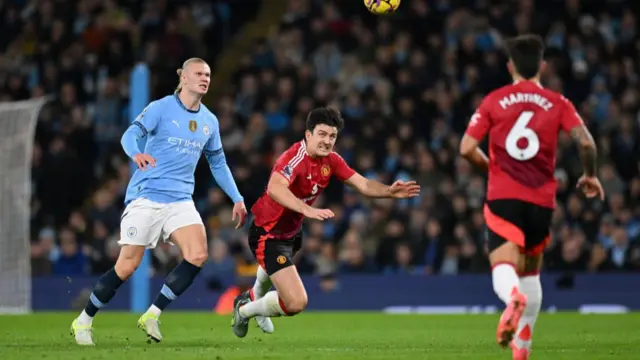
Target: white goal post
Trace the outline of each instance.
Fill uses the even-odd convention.
[[[30,220],[31,180],[32,152],[36,125],[39,113],[42,107],[50,98],[44,97],[18,102],[0,103],[0,314],[22,314],[31,312],[31,297]]]

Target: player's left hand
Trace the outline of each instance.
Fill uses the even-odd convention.
[[[401,180],[397,180],[390,186],[389,190],[391,197],[396,198],[410,198],[419,196],[421,187],[415,181],[411,181],[405,182]]]
[[[235,203],[233,208],[232,215],[232,221],[236,221],[237,218],[237,224],[235,228],[235,229],[239,229],[244,226],[246,222],[247,214],[247,210],[245,205],[244,202],[240,201],[240,202]]]

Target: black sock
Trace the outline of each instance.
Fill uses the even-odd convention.
[[[202,269],[184,260],[166,277],[164,285],[153,304],[161,310],[164,310],[168,305],[185,291],[193,282],[193,281],[200,271]]]
[[[88,302],[85,308],[85,312],[92,317],[113,298],[117,290],[124,281],[118,277],[113,267],[99,279],[95,286]]]

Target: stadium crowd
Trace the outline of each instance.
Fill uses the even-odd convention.
[[[306,112],[317,105],[341,108],[347,124],[338,141],[338,151],[357,171],[388,183],[396,179],[415,179],[424,187],[420,199],[395,202],[385,200],[367,201],[335,180],[317,204],[330,207],[337,215],[335,221],[307,223],[305,242],[297,263],[300,272],[328,276],[344,273],[370,273],[451,274],[487,271],[482,205],[487,179],[456,154],[460,136],[484,94],[510,82],[500,44],[503,37],[529,32],[544,35],[548,49],[544,85],[563,94],[575,103],[599,145],[599,175],[608,197],[605,202],[587,200],[573,189],[581,170],[578,153],[567,136],[562,136],[557,160],[558,206],[554,216],[552,243],[545,256],[545,272],[640,271],[640,120],[639,103],[640,40],[636,16],[640,3],[632,1],[521,0],[512,6],[485,1],[407,1],[393,17],[375,17],[366,12],[361,1],[292,0],[277,30],[255,44],[253,52],[242,57],[231,88],[212,107],[219,118],[226,155],[248,207],[261,195],[274,159],[303,134]],[[132,6],[133,2],[72,1],[31,1],[25,7],[0,6],[0,101],[18,100],[50,92],[57,93],[57,101],[43,109],[38,124],[33,162],[32,262],[34,275],[102,273],[111,266],[118,252],[119,220],[130,167],[118,143],[127,124],[127,72],[138,59],[149,63],[154,73],[154,97],[164,96],[176,82],[175,69],[188,55],[214,59],[221,40],[212,38],[220,25],[220,8],[235,3],[195,1],[179,6]],[[203,276],[222,287],[232,282],[237,268],[251,260],[246,244],[246,232],[233,230],[229,200],[215,185],[206,166],[197,168],[195,200],[207,227],[211,256]],[[160,274],[176,265],[180,253],[165,243],[153,251],[153,267]]]

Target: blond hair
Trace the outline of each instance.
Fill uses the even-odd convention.
[[[190,64],[195,63],[205,63],[206,65],[206,61],[200,58],[195,57],[187,59],[184,63],[183,63],[181,68],[177,69],[176,72],[179,78],[179,81],[174,92],[175,93],[180,93],[182,89],[183,84],[182,83],[182,77],[181,77],[184,71]]]

